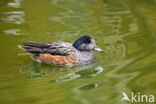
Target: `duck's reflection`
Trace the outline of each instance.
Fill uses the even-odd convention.
[[[75,66],[54,66],[32,62],[32,63],[26,66],[22,67],[20,71],[21,73],[25,73],[26,77],[28,78],[41,77],[52,76],[56,76],[57,78],[50,81],[51,82],[67,81],[76,79],[77,78],[88,78],[93,77],[100,73],[104,70],[102,66],[98,66],[97,63],[93,63],[85,65]]]

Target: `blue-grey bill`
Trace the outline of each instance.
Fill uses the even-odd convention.
[[[99,52],[104,51],[96,46],[92,49],[96,51],[101,51]]]

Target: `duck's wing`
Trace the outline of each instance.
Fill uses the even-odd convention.
[[[50,47],[46,50],[42,52],[45,53],[43,52],[49,53],[53,55],[61,55],[65,56],[70,54],[74,52],[75,50],[75,49],[72,45],[72,44],[64,42],[50,42],[52,43],[48,43]]]
[[[72,45],[72,44],[64,42],[54,42],[40,43],[28,41],[22,46],[19,47],[25,50],[25,51],[32,54],[37,55],[44,53],[50,53],[52,55],[58,55],[65,56],[70,54],[74,52],[75,50],[75,49]]]

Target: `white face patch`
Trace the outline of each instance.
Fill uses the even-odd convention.
[[[95,44],[95,40],[93,39],[91,39],[91,42]]]

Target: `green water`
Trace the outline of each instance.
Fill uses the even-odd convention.
[[[125,92],[129,97],[131,92],[149,95],[150,93],[156,97],[156,0],[0,0],[0,104],[133,104],[126,101],[121,101],[122,97],[122,92]],[[79,37],[86,34],[91,35],[95,40],[99,47],[105,51],[101,53],[95,52],[98,60],[94,64],[72,67],[66,67],[52,66],[33,62],[29,56],[22,50],[17,47],[19,45],[27,40],[42,42],[51,41],[58,41],[74,42]]]

